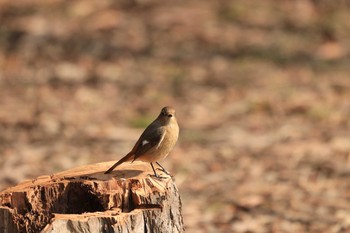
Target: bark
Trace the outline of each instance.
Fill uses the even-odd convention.
[[[184,232],[183,221],[181,214],[181,200],[173,178],[163,172],[157,171],[163,178],[161,179],[150,176],[152,172],[149,164],[139,162],[122,164],[111,174],[103,174],[114,162],[110,162],[84,166],[48,176],[42,176],[30,181],[25,182],[0,192],[0,232],[41,232],[45,233],[52,232],[144,232]]]

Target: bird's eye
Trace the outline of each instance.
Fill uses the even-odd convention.
[[[174,115],[171,114],[166,115],[170,118]]]

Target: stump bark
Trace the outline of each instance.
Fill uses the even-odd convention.
[[[30,181],[24,182],[0,192],[0,232],[40,232],[44,233],[65,232],[143,232],[184,232],[183,221],[181,214],[181,202],[178,190],[172,178],[168,174],[158,171],[164,179],[159,179],[149,175],[153,173],[149,164],[140,162],[122,164],[111,174],[103,174],[114,162],[108,162],[84,166],[47,176],[42,176]]]

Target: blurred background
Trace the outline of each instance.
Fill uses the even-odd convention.
[[[350,25],[350,5],[348,1],[308,0],[283,1],[267,0],[206,1],[194,0],[165,1],[161,0],[105,0],[93,1],[33,0],[21,1],[1,0],[0,8],[0,190],[39,175],[50,174],[82,165],[119,159],[130,150],[144,128],[157,116],[164,105],[174,105],[181,129],[179,143],[163,164],[174,175],[182,197],[184,222],[188,232],[350,232]]]

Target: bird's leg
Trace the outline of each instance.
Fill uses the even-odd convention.
[[[152,168],[154,172],[154,177],[158,179],[165,179],[168,177],[164,177],[157,175],[157,174],[152,163],[150,163]],[[153,176],[152,174],[151,176]]]
[[[170,175],[170,171],[169,173],[159,162],[155,162],[161,167],[160,171],[161,170],[168,175]]]
[[[155,177],[159,177],[158,176],[153,166],[152,161],[150,164],[154,172]]]

